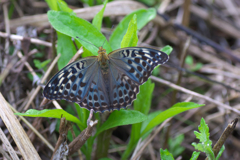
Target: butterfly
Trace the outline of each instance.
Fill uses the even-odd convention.
[[[167,54],[161,51],[149,48],[137,47],[128,47],[115,50],[108,54],[106,54],[106,50],[99,46],[98,56],[85,57],[68,65],[62,69],[55,75],[51,79],[44,88],[43,94],[45,98],[52,100],[59,100],[61,99],[78,103],[82,107],[87,108],[88,110],[92,109],[96,112],[119,110],[132,104],[139,92],[139,86],[146,82],[155,67],[168,61],[169,58]]]

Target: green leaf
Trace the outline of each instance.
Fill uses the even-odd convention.
[[[56,118],[61,119],[61,117],[65,117],[66,119],[67,120],[75,123],[81,126],[82,127],[84,126],[82,122],[77,119],[76,117],[61,109],[46,109],[39,111],[40,110],[30,109],[24,113],[15,113],[15,115],[31,117],[39,117]]]
[[[198,104],[191,102],[181,102],[183,103],[178,103],[173,106],[170,108],[162,112],[158,115],[150,122],[149,123],[145,129],[141,134],[142,135],[143,135],[148,132],[148,131],[161,123],[167,119],[176,115],[183,112],[191,109],[196,108],[203,106],[203,104]]]
[[[140,112],[133,110],[122,110],[118,111],[113,111],[110,115],[109,117],[98,130],[96,134],[97,135],[103,131],[114,127],[119,126],[131,124],[138,123],[143,121],[147,119],[147,116],[146,116]]]
[[[162,112],[164,111],[159,110],[154,112],[153,112],[149,114],[148,115],[147,121],[146,119],[142,124],[141,128],[141,132],[143,132],[143,131],[147,126],[150,122],[151,120],[152,122],[152,119],[156,117],[156,116]]]
[[[193,71],[197,71],[201,69],[203,65],[202,63],[196,63],[196,65],[191,67],[190,70]]]
[[[154,87],[154,83],[151,83],[151,82],[150,78],[147,82],[140,86],[140,92],[137,96],[137,98],[134,102],[134,110],[140,111],[142,113],[146,115],[148,114],[151,104],[152,94]],[[130,140],[128,144],[127,148],[124,153],[122,157],[122,159],[126,159],[135,147],[140,137],[142,125],[142,123],[135,123],[137,124],[133,124],[132,127],[131,131]],[[148,121],[148,120],[149,119],[145,120]],[[145,122],[144,120],[143,124]]]
[[[113,32],[109,39],[109,42],[113,50],[119,49],[121,44],[121,42],[123,38],[127,31],[128,25],[132,18],[135,13],[137,17],[137,24],[138,30],[139,30],[145,26],[148,22],[155,18],[156,14],[156,10],[152,8],[149,9],[140,9],[136,11],[135,11],[130,14],[126,16],[125,17],[118,25]]]
[[[140,111],[141,112],[145,114],[146,115],[147,115],[149,111],[151,106],[152,94],[152,93],[154,89],[155,84],[150,81],[152,80],[148,79],[149,80],[144,83],[144,84],[140,86],[140,91],[138,95],[137,94],[137,98],[134,102],[134,110]]]
[[[83,46],[83,51],[84,51],[81,56],[82,58],[92,56],[96,56],[88,50],[84,47]],[[79,41],[75,40],[75,42],[78,48],[81,48],[82,46],[82,45]]]
[[[34,78],[33,75],[31,73],[27,73],[27,76],[31,81],[35,81],[33,82],[34,84],[36,80],[35,80],[35,76]],[[38,77],[42,77],[42,74],[37,72],[38,73],[36,73]]]
[[[174,160],[174,158],[172,154],[166,149],[164,151],[161,147],[160,152],[160,154],[161,160]]]
[[[193,65],[193,60],[192,56],[188,55],[187,56],[185,60],[185,63],[189,65]]]
[[[44,57],[44,53],[40,52],[38,52],[34,54],[33,57],[36,58],[43,58]]]
[[[190,160],[197,160],[198,156],[199,158],[200,152],[197,152],[195,150],[192,155]]]
[[[67,12],[69,13],[72,13],[74,11],[70,8],[69,8],[66,2],[62,0],[57,0],[57,5],[59,9],[57,10]]]
[[[182,143],[184,139],[184,135],[182,134],[179,135],[174,138],[170,138],[168,141],[169,150],[173,155],[175,157],[179,156],[185,149],[185,148],[181,146],[181,142]]]
[[[110,158],[100,158],[102,159],[98,159],[101,160],[113,160]]]
[[[41,69],[42,68],[40,60],[34,59],[33,61],[36,68]]]
[[[50,9],[54,10],[58,10],[57,1],[58,0],[45,0],[48,5],[50,8]]]
[[[45,67],[47,67],[45,66],[51,62],[51,60],[49,59],[42,62],[38,61],[40,60],[34,59],[33,61],[36,68],[41,69]]]
[[[104,7],[97,13],[93,19],[92,24],[100,31],[101,31],[102,23],[103,16],[106,6],[108,2],[108,0],[105,0],[104,3]]]
[[[212,148],[212,142],[209,138],[210,134],[209,135],[209,130],[208,126],[203,118],[202,117],[200,124],[200,126],[198,128],[200,132],[194,131],[194,135],[195,134],[197,139],[199,139],[200,143],[196,144],[197,143],[192,143],[192,144],[195,148],[196,149],[200,151],[205,152],[207,156],[210,160],[215,160],[215,156]]]
[[[155,0],[137,0],[140,2],[148,6],[152,6],[157,3],[159,3],[159,1]],[[162,1],[161,0],[161,2],[162,2]]]
[[[95,55],[97,55],[98,49],[97,47],[100,47],[106,39],[105,37],[97,28],[87,21],[76,16],[70,13],[59,11],[60,12],[54,11],[48,11],[47,15],[50,22],[53,27],[58,31],[74,38],[79,37],[79,38],[75,39],[80,42],[84,47]],[[107,40],[104,44],[103,48],[105,48],[107,52],[108,53],[112,51],[112,50]],[[95,46],[91,45],[94,44]],[[93,43],[91,44],[88,43]]]
[[[167,45],[161,49],[161,51],[167,53],[165,54],[170,55],[171,51],[172,53],[173,48],[171,46]]]
[[[78,116],[80,121],[83,123],[84,127],[80,129],[82,130],[86,128],[87,128],[87,120],[89,116],[90,111],[85,108],[80,107],[79,104],[75,103],[74,103]]]
[[[210,134],[209,132],[209,128],[204,119],[202,118],[199,126],[198,127],[198,128],[200,132],[194,131],[194,134],[197,136],[195,137],[201,141],[199,142],[205,142],[210,140],[209,138]],[[212,146],[212,142],[210,142],[211,144]]]
[[[167,53],[165,54],[170,55],[171,51],[172,53],[173,48],[171,46],[167,45],[161,49],[161,51]],[[152,74],[155,76],[157,76],[158,75],[160,71],[159,67],[161,66],[159,65],[154,69]]]
[[[71,59],[75,54],[77,52],[76,48],[73,43],[71,37],[64,34],[60,32],[57,32],[58,37],[57,46],[57,54],[61,54],[61,56],[58,61],[58,68],[59,70],[66,66]]]
[[[93,6],[95,1],[96,0],[83,0],[81,1],[85,3],[89,6]]]
[[[192,144],[194,147],[196,149],[200,151],[204,152],[204,145],[203,145],[200,143],[196,144],[198,143],[193,142]]]
[[[130,47],[137,46],[138,41],[137,30],[137,18],[136,14],[134,14],[128,26],[128,28],[126,34],[125,34],[121,43],[121,48]]]
[[[62,33],[58,32],[57,33],[58,37],[57,44],[57,54],[61,54],[61,56],[58,61],[58,68],[59,70],[66,66],[69,61],[74,55],[76,53],[76,49],[72,41],[71,37],[68,36]],[[70,12],[68,13],[76,14],[71,12],[73,12],[63,0],[52,0],[54,1],[49,1],[49,5],[52,10]]]
[[[201,63],[196,63],[194,66],[194,62],[192,56],[190,56],[188,55],[185,60],[185,63],[189,65],[190,66],[190,70],[192,71],[196,71],[202,68],[203,64]]]

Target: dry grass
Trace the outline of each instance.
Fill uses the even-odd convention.
[[[186,148],[182,155],[183,159],[187,159],[194,149],[191,143],[196,140],[193,132],[199,124],[201,117],[204,117],[210,128],[211,139],[214,145],[228,124],[240,115],[240,45],[239,41],[240,35],[240,4],[238,0],[232,1],[226,0],[204,1],[178,0],[176,1],[164,1],[158,9],[158,14],[156,18],[139,31],[139,46],[158,48],[170,44],[174,49],[170,56],[170,61],[161,67],[161,79],[153,76],[151,78],[156,83],[153,98],[151,111],[167,109],[177,102],[190,101],[207,105],[203,107],[185,112],[172,119],[170,125],[166,125],[163,130],[155,136],[146,149],[141,151],[143,159],[159,159],[159,149],[167,146],[166,139],[181,134],[185,134],[185,139],[182,145]],[[2,143],[0,147],[0,157],[10,158],[8,154],[15,158],[19,153],[25,159],[40,159],[38,155],[43,159],[50,159],[57,141],[58,132],[50,133],[51,125],[56,121],[40,118],[22,118],[16,119],[7,103],[20,113],[32,108],[41,109],[40,104],[43,99],[41,85],[34,84],[29,78],[30,73],[39,84],[45,84],[47,79],[57,71],[52,61],[52,67],[48,73],[35,67],[33,62],[34,58],[43,61],[50,58],[56,62],[57,58],[54,54],[53,46],[52,29],[48,21],[46,13],[48,7],[46,3],[29,0],[7,1],[0,1],[1,6],[0,23],[0,90],[1,94],[0,101],[0,130]],[[114,1],[107,5],[104,16],[109,17],[115,25],[123,16],[139,8],[147,8],[143,4],[133,1]],[[118,152],[125,150],[131,126],[124,126],[114,131],[108,157],[120,160]],[[223,154],[222,159],[240,159],[240,125],[238,125],[225,143],[226,150]],[[103,6],[98,6],[82,8],[80,1],[68,2],[80,18],[91,20]],[[107,37],[111,30],[103,23],[102,31]],[[32,151],[25,150],[30,144]],[[44,77],[37,77],[39,72]],[[204,154],[198,159],[205,159]],[[27,141],[20,142],[19,138]],[[196,69],[197,64],[202,66]],[[123,147],[114,147],[119,144]],[[170,16],[166,20],[165,15]],[[192,58],[192,64],[188,60]],[[61,105],[64,109],[67,105]],[[13,127],[19,127],[15,131]],[[76,159],[75,156],[68,159]],[[25,130],[26,134],[20,133]],[[10,5],[14,6],[12,11]],[[40,52],[43,56],[39,57]],[[58,106],[57,102],[53,103]]]

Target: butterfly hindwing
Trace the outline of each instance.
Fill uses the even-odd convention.
[[[110,104],[111,110],[116,110],[114,109],[120,110],[120,108],[125,108],[131,104],[136,97],[136,96],[139,91],[139,85],[135,82],[130,79],[126,74],[116,66],[110,62],[109,67],[110,76],[109,74],[109,79],[110,97]]]
[[[107,88],[106,84],[105,84],[103,76],[101,72],[101,68],[99,67],[98,66],[98,70],[95,72],[90,73],[93,75],[92,81],[90,83],[88,92],[84,99],[79,103],[78,104],[82,107],[89,109],[94,109],[95,112],[103,112],[107,110],[111,110],[109,108],[109,100]]]

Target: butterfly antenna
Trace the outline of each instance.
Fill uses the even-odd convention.
[[[76,38],[79,38],[81,40],[94,46],[97,48],[100,48],[95,45],[85,40],[80,38],[81,37],[76,36]]]
[[[105,39],[102,46],[103,47],[106,41],[106,39]]]

